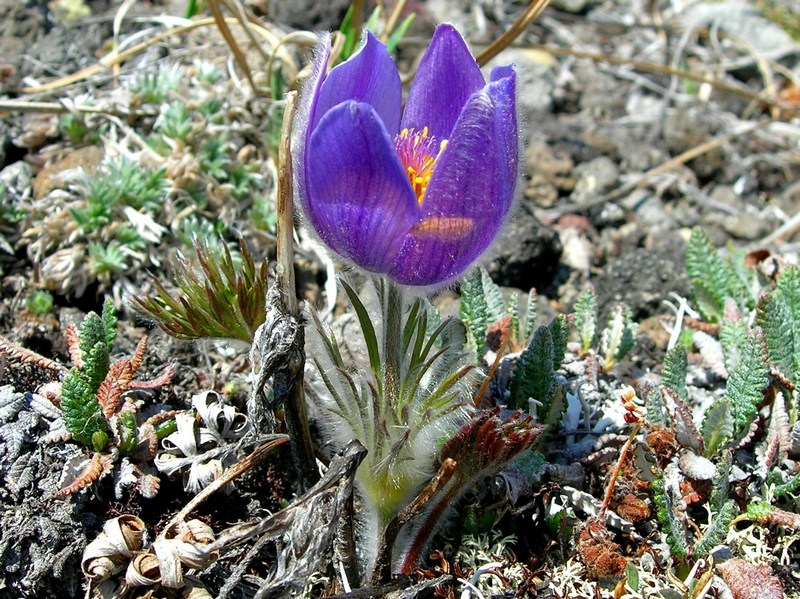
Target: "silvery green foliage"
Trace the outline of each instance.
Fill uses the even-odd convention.
[[[520,355],[513,371],[510,390],[509,407],[513,409],[521,409],[528,410],[528,402],[533,401],[543,404],[548,401],[555,380],[554,355],[554,346],[552,332],[548,326],[541,326],[535,331],[530,344]]]
[[[800,268],[792,265],[785,268],[773,292],[765,294],[759,299],[757,311],[757,323],[764,331],[770,359],[775,365],[783,376],[796,385],[800,377]]]
[[[724,258],[716,251],[706,233],[701,228],[697,227],[693,230],[687,246],[686,265],[690,280],[692,295],[698,310],[708,322],[717,323],[722,321],[725,311],[726,298],[732,298],[742,310],[752,306],[752,295],[751,290],[755,276],[754,272],[748,272],[743,268],[741,259],[737,257]]]
[[[220,475],[228,467],[237,461],[242,439],[249,433],[250,427],[247,417],[232,406],[224,404],[221,397],[214,391],[204,391],[192,397],[192,406],[201,419],[198,423],[193,412],[180,413],[176,417],[177,430],[162,440],[163,450],[159,452],[155,459],[156,469],[170,476],[182,471],[185,491],[196,494]]]
[[[313,405],[317,426],[340,446],[357,438],[369,451],[357,475],[357,487],[362,500],[360,542],[365,552],[360,558],[364,572],[371,571],[379,549],[378,538],[387,525],[436,471],[437,456],[443,442],[466,421],[477,380],[473,354],[466,349],[467,339],[465,327],[459,319],[449,318],[434,326],[439,317],[430,317],[432,307],[427,300],[419,299],[403,306],[399,350],[400,359],[394,394],[387,393],[383,370],[387,348],[378,341],[379,335],[367,308],[373,294],[368,291],[358,293],[348,285],[343,284],[358,321],[359,333],[341,339],[311,311],[309,318],[315,326],[307,331],[309,364],[314,367],[305,387]],[[358,346],[361,351],[347,351]]]
[[[582,352],[587,352],[594,344],[597,333],[597,328],[598,312],[596,295],[593,287],[589,287],[579,294],[573,309],[574,315],[574,327],[578,335]]]
[[[475,348],[477,355],[482,355],[484,349],[486,333],[490,322],[489,306],[484,291],[482,274],[479,269],[473,269],[461,280],[461,292],[460,317],[466,326],[469,333],[470,342]]]
[[[621,303],[616,306],[609,319],[607,326],[603,331],[601,337],[600,350],[604,357],[605,367],[607,371],[626,356],[634,346],[638,325],[633,319],[631,309]]]
[[[55,414],[48,401],[37,394],[16,392],[11,386],[2,386],[0,390],[0,522],[0,587],[15,597],[58,596],[77,593],[82,579],[78,558],[86,542],[84,531],[92,524],[88,516],[82,516],[83,498],[77,498],[72,502],[48,501],[46,510],[41,504],[60,488],[61,468],[53,468],[51,463],[66,461],[80,454],[81,450],[75,444],[50,445],[43,440]]]
[[[64,379],[61,389],[61,407],[67,430],[72,434],[73,438],[99,451],[103,449],[109,438],[108,425],[97,397],[97,392],[109,369],[112,346],[116,333],[117,320],[111,299],[106,299],[101,316],[92,312],[88,313],[78,329],[81,364],[75,364]]]
[[[686,380],[688,361],[687,353],[683,346],[679,345],[665,353],[662,377],[662,385],[671,389],[685,402],[688,398],[688,393],[686,387]]]
[[[763,332],[760,328],[756,327],[749,333],[736,369],[731,371],[726,386],[725,398],[730,399],[734,425],[734,435],[739,435],[745,432],[757,416],[757,406],[763,398],[763,391],[768,382],[768,359],[766,343]]]

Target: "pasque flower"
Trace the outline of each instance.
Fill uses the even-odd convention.
[[[404,110],[399,72],[384,45],[368,32],[354,56],[329,70],[330,40],[325,35],[315,57],[314,67],[301,103],[294,142],[296,183],[302,210],[321,239],[342,258],[368,271],[382,274],[404,286],[435,288],[457,279],[488,248],[500,230],[512,204],[517,180],[518,140],[515,104],[515,69],[511,66],[495,67],[487,83],[459,33],[450,24],[439,25],[418,67]]]

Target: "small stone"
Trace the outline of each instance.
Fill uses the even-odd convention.
[[[587,163],[581,164],[576,167],[577,181],[570,199],[580,206],[586,205],[595,200],[611,187],[618,180],[619,174],[617,166],[612,160],[604,156],[600,156]]]
[[[48,164],[39,172],[33,183],[34,196],[38,199],[42,198],[54,189],[63,188],[81,172],[91,173],[98,167],[105,154],[103,148],[96,146],[87,146],[72,151],[61,159]]]
[[[751,241],[758,239],[766,235],[769,231],[769,227],[757,214],[753,214],[751,211],[745,210],[734,216],[729,216],[724,219],[722,224],[724,229],[732,236],[739,239]]]
[[[535,205],[542,208],[552,208],[556,203],[559,197],[558,189],[542,175],[538,174],[533,174],[527,182],[523,193],[526,199]]]
[[[552,0],[551,3],[552,8],[573,14],[579,14],[585,12],[589,3],[587,0]]]
[[[538,176],[560,190],[565,191],[572,191],[575,185],[575,173],[574,162],[569,154],[554,148],[542,140],[532,141],[526,152],[526,159],[528,171],[533,176]]]

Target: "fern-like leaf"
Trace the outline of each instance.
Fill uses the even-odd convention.
[[[501,319],[506,315],[506,302],[498,285],[494,282],[486,269],[481,267],[480,269],[482,286],[487,305],[489,324],[495,323]]]
[[[511,395],[508,406],[515,409],[528,409],[528,400],[531,398],[544,404],[548,401],[554,380],[554,346],[552,333],[549,327],[541,326],[536,331],[528,347],[523,351],[518,360],[512,376],[511,387]]]
[[[598,312],[596,295],[593,288],[590,287],[579,294],[573,309],[574,315],[574,322],[581,346],[581,351],[586,352],[593,346],[597,333],[597,328]]]
[[[748,336],[738,367],[732,371],[727,382],[725,395],[731,402],[734,424],[734,435],[739,435],[752,423],[757,414],[757,407],[763,396],[763,390],[768,383],[767,352],[763,331],[757,327]]]
[[[520,339],[520,343],[528,343],[534,331],[534,328],[537,315],[537,298],[538,298],[536,290],[532,288],[528,293],[527,304],[525,312],[523,335]]]
[[[101,315],[101,320],[104,333],[105,343],[107,350],[111,352],[117,333],[116,327],[117,321],[116,311],[114,307],[113,302],[109,297],[105,299]]]
[[[107,434],[108,428],[99,403],[96,398],[95,391],[80,370],[73,369],[63,381],[61,393],[61,407],[63,411],[65,427],[75,439],[89,446],[93,446],[93,438],[96,433],[102,433]]]
[[[664,359],[664,364],[661,384],[671,389],[684,401],[688,401],[688,394],[686,386],[686,381],[688,362],[686,350],[683,346],[678,345],[667,352]]]
[[[707,321],[716,323],[721,321],[724,313],[726,297],[731,297],[739,301],[742,296],[742,288],[737,275],[730,263],[722,259],[712,244],[710,239],[701,228],[695,227],[692,231],[687,247],[686,258],[686,265],[691,285],[693,297],[700,312]]]
[[[712,405],[705,413],[701,429],[706,455],[710,456],[715,454],[723,445],[733,437],[734,431],[734,420],[731,402],[728,398],[723,398]]]
[[[474,344],[478,357],[483,354],[487,329],[489,322],[489,309],[483,289],[482,274],[479,269],[473,269],[462,279],[460,287],[461,296],[460,317],[470,334],[471,340]]]
[[[604,354],[605,366],[606,371],[610,370],[613,366],[625,357],[634,346],[636,334],[638,330],[638,324],[633,322],[631,309],[623,304],[618,304],[612,314],[607,325],[602,334],[601,345],[601,350]]]
[[[651,484],[654,493],[653,498],[656,508],[656,514],[662,529],[666,534],[667,543],[671,550],[672,556],[680,559],[685,558],[688,553],[688,545],[686,539],[686,534],[684,526],[676,514],[672,499],[666,486],[663,476],[655,479]]]
[[[800,269],[793,265],[785,269],[773,293],[764,295],[759,299],[757,313],[757,322],[764,330],[770,358],[784,376],[796,384],[800,375]]]
[[[707,556],[713,548],[725,542],[730,524],[739,511],[734,500],[727,500],[723,506],[710,523],[704,534],[695,545],[694,552],[695,557],[701,558]]]
[[[667,410],[660,389],[655,386],[649,386],[644,394],[647,417],[647,422],[651,425],[659,425],[666,428],[669,423]]]
[[[709,501],[709,505],[714,512],[718,512],[722,510],[724,505],[727,501],[730,488],[730,474],[732,466],[732,458],[733,452],[728,448],[722,455],[717,465],[717,472],[712,481],[712,489]]]
[[[551,321],[549,327],[553,343],[553,370],[557,370],[560,368],[565,356],[570,332],[570,319],[568,315],[560,314]]]
[[[786,268],[778,281],[776,291],[776,295],[784,304],[788,309],[791,325],[793,341],[792,347],[794,360],[793,361],[794,381],[800,374],[800,268],[795,265],[791,265]]]
[[[722,346],[725,363],[725,369],[730,373],[738,369],[746,346],[748,342],[748,336],[749,332],[746,324],[740,320],[731,320],[725,319],[720,326],[720,342]]]

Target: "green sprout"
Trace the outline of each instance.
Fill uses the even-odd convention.
[[[267,265],[257,266],[244,241],[240,239],[238,253],[241,257],[241,263],[237,264],[227,246],[220,243],[223,253],[213,250],[205,239],[198,237],[195,243],[196,265],[181,256],[172,265],[178,292],[169,290],[157,279],[152,279],[156,290],[151,294],[135,297],[132,302],[134,307],[155,320],[163,330],[174,336],[187,339],[206,338],[238,339],[252,344],[256,329],[264,322],[266,311]]]
[[[192,115],[187,105],[182,102],[174,102],[165,109],[155,127],[162,137],[177,141],[187,142],[189,137],[193,130],[194,125],[192,119]]]
[[[137,74],[126,83],[126,87],[133,95],[136,102],[140,104],[147,104],[160,105],[172,94],[176,92],[183,75],[181,69],[176,65],[170,66],[160,66],[156,72],[148,71]]]
[[[93,274],[100,277],[109,275],[126,270],[128,267],[125,254],[119,241],[113,239],[110,243],[104,244],[96,242],[92,242],[89,246],[90,267]]]
[[[165,168],[155,169],[143,167],[129,158],[123,156],[107,162],[93,174],[84,176],[80,185],[84,191],[84,204],[70,209],[70,213],[84,233],[90,233],[98,230],[115,220],[117,208],[125,206],[152,211],[159,209],[168,188]]]
[[[52,294],[45,290],[34,290],[28,298],[26,305],[28,311],[37,316],[43,316],[52,312],[54,301]]]

